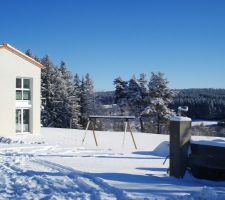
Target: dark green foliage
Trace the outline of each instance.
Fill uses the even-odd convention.
[[[127,114],[129,112],[128,101],[128,82],[121,79],[123,78],[119,77],[114,80],[115,90],[115,102],[120,108],[121,115]]]
[[[93,82],[89,74],[86,74],[85,78],[82,79],[81,84],[81,98],[80,102],[81,108],[81,124],[85,127],[87,123],[89,115],[93,115],[95,112],[94,113],[95,108],[94,95],[94,89]]]
[[[114,104],[115,101],[114,96],[114,92],[112,91],[106,91],[104,92],[96,92],[95,94],[95,98],[96,102],[97,102],[102,105],[110,105]]]
[[[225,119],[225,89],[184,89],[182,90],[176,90],[178,91],[178,95],[173,99],[175,100],[171,103],[170,107],[176,110],[178,106],[187,106],[189,107],[189,111],[187,112],[187,116],[192,118],[193,119],[217,120],[224,119]]]
[[[130,112],[134,115],[138,117],[140,115],[144,108],[144,103],[142,97],[142,91],[139,83],[137,79],[136,79],[134,75],[129,81],[128,84],[128,96],[127,98],[130,110]]]
[[[140,74],[140,78],[138,80],[134,75],[129,81],[125,81],[119,77],[114,80],[115,90],[115,102],[120,108],[122,115],[135,115],[139,121],[141,131],[150,130],[152,131],[155,128],[151,128],[157,123],[157,132],[160,133],[161,129],[167,123],[169,115],[174,114],[168,106],[171,101],[175,93],[169,89],[167,80],[162,73],[156,73],[158,74],[153,73],[149,82],[146,79],[145,74]],[[155,124],[151,123],[151,127],[149,125],[151,120]],[[143,118],[148,118],[147,120],[143,120]]]

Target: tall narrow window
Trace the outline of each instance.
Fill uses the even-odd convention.
[[[22,132],[22,110],[20,109],[16,109],[16,132],[18,133]]]
[[[22,78],[16,78],[16,100],[31,100],[30,84],[30,79]]]
[[[30,132],[30,109],[23,108],[19,108],[17,109],[16,110],[16,133],[26,133]]]

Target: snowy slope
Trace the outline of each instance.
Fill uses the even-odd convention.
[[[225,182],[215,182],[195,179],[187,173],[184,179],[176,179],[168,176],[167,172],[169,161],[163,162],[168,154],[168,143],[169,137],[165,135],[161,135],[137,133],[134,135],[138,146],[138,150],[134,150],[130,135],[126,134],[125,146],[122,148],[123,133],[119,132],[96,132],[99,145],[100,146],[96,148],[91,131],[88,134],[83,146],[81,145],[82,137],[85,131],[66,129],[42,128],[42,133],[40,136],[24,135],[20,135],[10,138],[0,138],[0,199],[95,199],[191,199],[225,199]]]

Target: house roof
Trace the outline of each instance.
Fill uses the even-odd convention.
[[[25,60],[26,60],[31,63],[40,68],[41,68],[45,67],[43,65],[32,58],[23,53],[10,45],[5,43],[5,44],[0,45],[0,48],[3,48],[9,51],[22,58]]]

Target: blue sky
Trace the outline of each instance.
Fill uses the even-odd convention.
[[[6,42],[22,51],[31,48],[35,54],[41,57],[48,53],[56,64],[64,60],[72,71],[82,76],[89,72],[94,81],[96,90],[114,90],[113,81],[118,75],[127,80],[134,74],[138,77],[140,73],[146,73],[149,77],[151,72],[162,71],[170,82],[170,87],[175,88],[225,88],[225,0],[219,0],[98,0],[0,0],[1,11],[0,16],[0,43]]]

